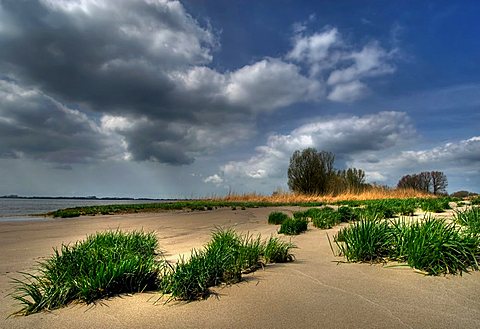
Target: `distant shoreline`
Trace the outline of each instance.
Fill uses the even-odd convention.
[[[103,197],[89,196],[85,197],[63,196],[27,196],[9,195],[0,196],[0,199],[30,199],[28,200],[37,199],[41,199],[50,200],[54,199],[67,200],[92,200],[121,201],[123,200],[128,201],[168,201],[172,201],[189,200],[191,199],[167,198],[160,199],[154,198],[142,198],[120,197]]]

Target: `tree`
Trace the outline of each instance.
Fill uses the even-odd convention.
[[[428,193],[438,194],[442,193],[446,193],[446,188],[448,184],[446,175],[442,172],[436,171],[429,172],[422,172],[417,174],[407,175],[403,176],[399,181],[397,185],[398,188],[410,188]]]
[[[350,192],[357,193],[364,189],[366,184],[365,183],[365,172],[361,169],[353,168],[349,168],[345,170],[339,170],[337,175],[341,180],[343,184],[342,188],[337,188],[338,192],[343,192],[346,190]]]
[[[328,189],[328,183],[331,177],[335,175],[333,165],[335,157],[333,153],[324,151],[319,152],[313,148],[307,148],[302,151],[296,150],[293,154],[290,160],[290,164],[288,170],[288,186],[292,191],[305,194],[325,194]]]
[[[448,181],[446,176],[443,172],[437,171],[432,171],[431,173],[430,171],[432,190],[433,194],[445,194],[446,192],[446,188],[448,185]]]

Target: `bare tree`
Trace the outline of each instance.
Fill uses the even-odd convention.
[[[437,171],[433,171],[431,172],[430,173],[431,178],[432,192],[435,194],[442,194],[446,193],[446,188],[448,185],[448,181],[446,176],[443,172]]]
[[[403,176],[399,181],[397,185],[398,188],[410,188],[428,193],[438,194],[441,193],[446,193],[446,188],[448,184],[446,176],[443,172],[435,171],[429,172],[422,172],[417,174],[407,175]]]

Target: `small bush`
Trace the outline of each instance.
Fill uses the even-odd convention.
[[[278,212],[274,211],[276,212],[271,212],[268,217],[268,223],[270,224],[279,225],[283,223],[284,221],[289,219],[289,217],[287,214],[280,212]]]
[[[282,234],[291,235],[297,235],[307,230],[308,222],[308,220],[304,218],[299,218],[297,219],[289,219],[283,222],[278,233]]]
[[[216,269],[216,264],[212,263],[212,259],[208,259],[204,252],[195,250],[192,250],[191,258],[187,261],[183,258],[181,258],[174,268],[170,265],[170,271],[164,273],[160,285],[161,291],[165,294],[171,294],[171,299],[177,298],[183,300],[192,300],[208,296],[209,292],[209,288],[212,284],[212,273],[214,273]]]

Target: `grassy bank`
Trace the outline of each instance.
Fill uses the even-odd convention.
[[[181,210],[202,211],[211,210],[216,208],[229,207],[233,209],[240,209],[279,206],[301,206],[308,207],[321,206],[323,202],[282,202],[252,201],[233,201],[211,200],[200,200],[196,201],[180,201],[159,203],[137,204],[112,205],[92,206],[79,207],[62,209],[48,213],[48,216],[67,218],[91,215],[90,216],[100,215],[123,214],[143,212],[150,212],[174,210]]]
[[[445,209],[448,209],[448,202],[455,199],[446,197],[436,198],[431,197],[426,197],[422,194],[422,198],[417,197],[399,198],[381,198],[382,194],[371,194],[370,196],[378,196],[378,199],[351,199],[349,195],[345,195],[343,200],[340,195],[333,200],[330,200],[326,197],[322,197],[298,196],[291,198],[280,199],[273,197],[265,197],[265,199],[257,199],[252,196],[251,199],[241,199],[235,200],[233,197],[221,199],[180,201],[157,203],[89,206],[61,209],[47,214],[49,216],[65,218],[87,216],[136,213],[143,212],[153,212],[173,210],[181,210],[202,211],[211,210],[217,208],[230,207],[235,210],[250,208],[286,206],[315,207],[321,206],[326,204],[339,205],[362,206],[379,210],[380,208],[391,209],[396,213],[404,215],[411,215],[415,209],[421,208],[426,211],[441,212]]]

